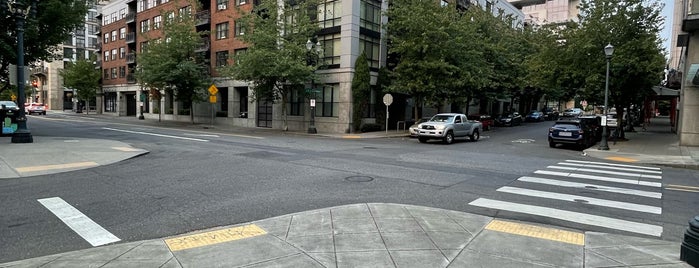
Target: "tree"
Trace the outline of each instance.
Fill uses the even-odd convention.
[[[371,86],[370,82],[371,76],[368,61],[365,53],[361,53],[357,59],[356,58],[354,76],[352,82],[352,89],[353,115],[352,119],[354,131],[359,131],[361,124],[361,120],[368,107],[368,103],[371,91]]]
[[[26,63],[30,63],[42,60],[50,61],[58,58],[57,46],[69,37],[71,32],[84,23],[89,1],[61,0],[42,0],[36,5],[31,7],[29,15],[25,22],[24,43],[24,59]],[[0,36],[0,92],[9,88],[9,64],[17,64],[17,42],[15,17],[10,15],[7,9],[7,0],[0,0],[0,32],[6,33]]]
[[[202,54],[194,51],[204,45],[203,39],[208,33],[204,31],[196,31],[193,15],[180,14],[179,16],[165,21],[163,27],[162,36],[150,37],[146,36],[149,44],[137,56],[138,67],[135,74],[140,84],[145,88],[153,88],[162,89],[174,95],[176,100],[187,104],[191,109],[194,103],[204,100],[207,87],[211,81],[208,70],[208,66],[205,62]],[[194,111],[190,109],[190,120],[194,124]],[[163,17],[167,17],[165,13]]]
[[[82,101],[85,101],[87,108],[86,110],[89,114],[89,104],[96,98],[97,91],[100,87],[100,83],[101,73],[93,64],[92,60],[84,59],[80,59],[75,62],[69,62],[65,69],[64,69],[59,73],[63,78],[65,87],[68,88],[75,89],[77,94],[77,98]]]
[[[277,0],[261,0],[251,12],[240,11],[243,15],[237,23],[242,23],[247,31],[240,39],[249,45],[246,51],[234,57],[234,63],[221,69],[222,73],[238,80],[249,81],[253,87],[253,94],[250,101],[261,101],[282,102],[282,112],[283,130],[288,130],[287,111],[287,104],[292,90],[298,90],[298,85],[317,80],[316,70],[322,66],[322,55],[317,55],[315,49],[306,50],[306,42],[316,43],[315,35],[319,29],[317,24],[311,22],[317,15],[316,1],[282,1],[284,6],[279,6]]]

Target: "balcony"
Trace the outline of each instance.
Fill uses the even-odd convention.
[[[127,83],[132,84],[136,83],[136,79],[134,74],[132,73],[128,73],[126,77]]]
[[[128,64],[132,64],[136,62],[136,54],[132,52],[133,53],[128,53],[126,56],[126,63]]]
[[[508,0],[508,2],[516,8],[521,10],[523,8],[522,7],[534,5],[539,4],[545,4],[546,2],[546,0]]]
[[[36,66],[38,67],[34,67],[30,68],[30,71],[32,75],[40,75],[38,74],[47,75],[48,73],[48,67],[40,66]]]
[[[94,46],[95,50],[100,51],[101,51],[102,47],[102,43],[100,42],[96,42]]]
[[[124,41],[128,44],[133,43],[135,43],[136,34],[135,32],[131,32],[126,34],[126,41]]]
[[[130,12],[126,14],[125,18],[125,22],[127,23],[131,23],[135,22],[136,13],[132,12]]]
[[[204,10],[206,11],[197,12],[195,16],[195,26],[199,26],[207,24],[209,24],[211,19],[210,11],[208,10]]]
[[[100,60],[96,60],[94,66],[95,64],[95,69],[101,69],[102,65],[102,61]]]
[[[210,42],[209,38],[202,38],[202,43],[199,47],[194,50],[196,52],[205,52],[209,50],[210,46]]]

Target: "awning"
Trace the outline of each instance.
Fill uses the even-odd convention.
[[[680,96],[680,91],[675,89],[671,89],[666,87],[660,86],[655,86],[652,88],[656,95],[659,96],[678,97]]]

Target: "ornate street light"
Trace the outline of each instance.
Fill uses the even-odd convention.
[[[19,108],[17,120],[17,129],[13,134],[11,140],[12,143],[33,143],[33,138],[26,125],[27,120],[24,107],[25,100],[24,65],[24,49],[23,45],[24,39],[24,23],[31,10],[33,16],[35,12],[38,0],[31,0],[27,1],[23,0],[7,0],[7,7],[10,14],[15,17],[17,34],[17,81],[18,95],[17,99]]]
[[[598,150],[609,150],[609,148],[607,140],[608,130],[607,120],[608,112],[609,78],[609,72],[610,60],[612,56],[614,51],[614,47],[609,43],[604,49],[605,54],[607,63],[606,66],[606,77],[605,88],[604,111],[604,123],[602,137]]]
[[[312,41],[309,39],[306,44],[307,54],[307,65],[317,65],[319,60],[319,56],[322,52],[321,42],[319,41],[314,45]],[[311,114],[309,127],[307,132],[310,134],[316,134],[317,130],[315,126],[315,88],[314,79],[311,79],[311,86],[310,90],[314,97],[310,101],[310,110]],[[315,52],[314,54],[312,50],[315,45]],[[315,55],[315,59],[311,56]]]

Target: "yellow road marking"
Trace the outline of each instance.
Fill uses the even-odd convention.
[[[140,149],[129,147],[110,147],[113,149],[126,152],[130,152],[141,151]]]
[[[679,188],[692,189],[699,190],[699,187],[693,186],[677,185],[672,184],[668,184],[667,187]]]
[[[492,220],[484,229],[530,237],[543,239],[578,245],[584,245],[584,234],[580,233],[574,232],[551,228],[542,227],[533,225],[509,222],[497,220]]]
[[[699,193],[699,187],[692,186],[676,185],[670,184],[665,187],[666,190],[682,191],[687,192],[692,192]]]
[[[637,162],[638,160],[633,158],[619,157],[608,157],[604,159],[615,161],[624,162]]]
[[[15,168],[15,170],[21,173],[25,172],[29,172],[42,171],[60,169],[74,168],[93,167],[99,165],[95,162],[88,161],[90,162],[81,162],[62,164],[49,165],[31,166]]]
[[[208,232],[173,238],[164,240],[170,249],[172,251],[176,251],[211,245],[221,243],[253,237],[266,234],[266,231],[254,224],[241,226]]]
[[[362,137],[358,135],[344,135],[346,136],[342,136],[342,138],[353,139],[358,139]]]

